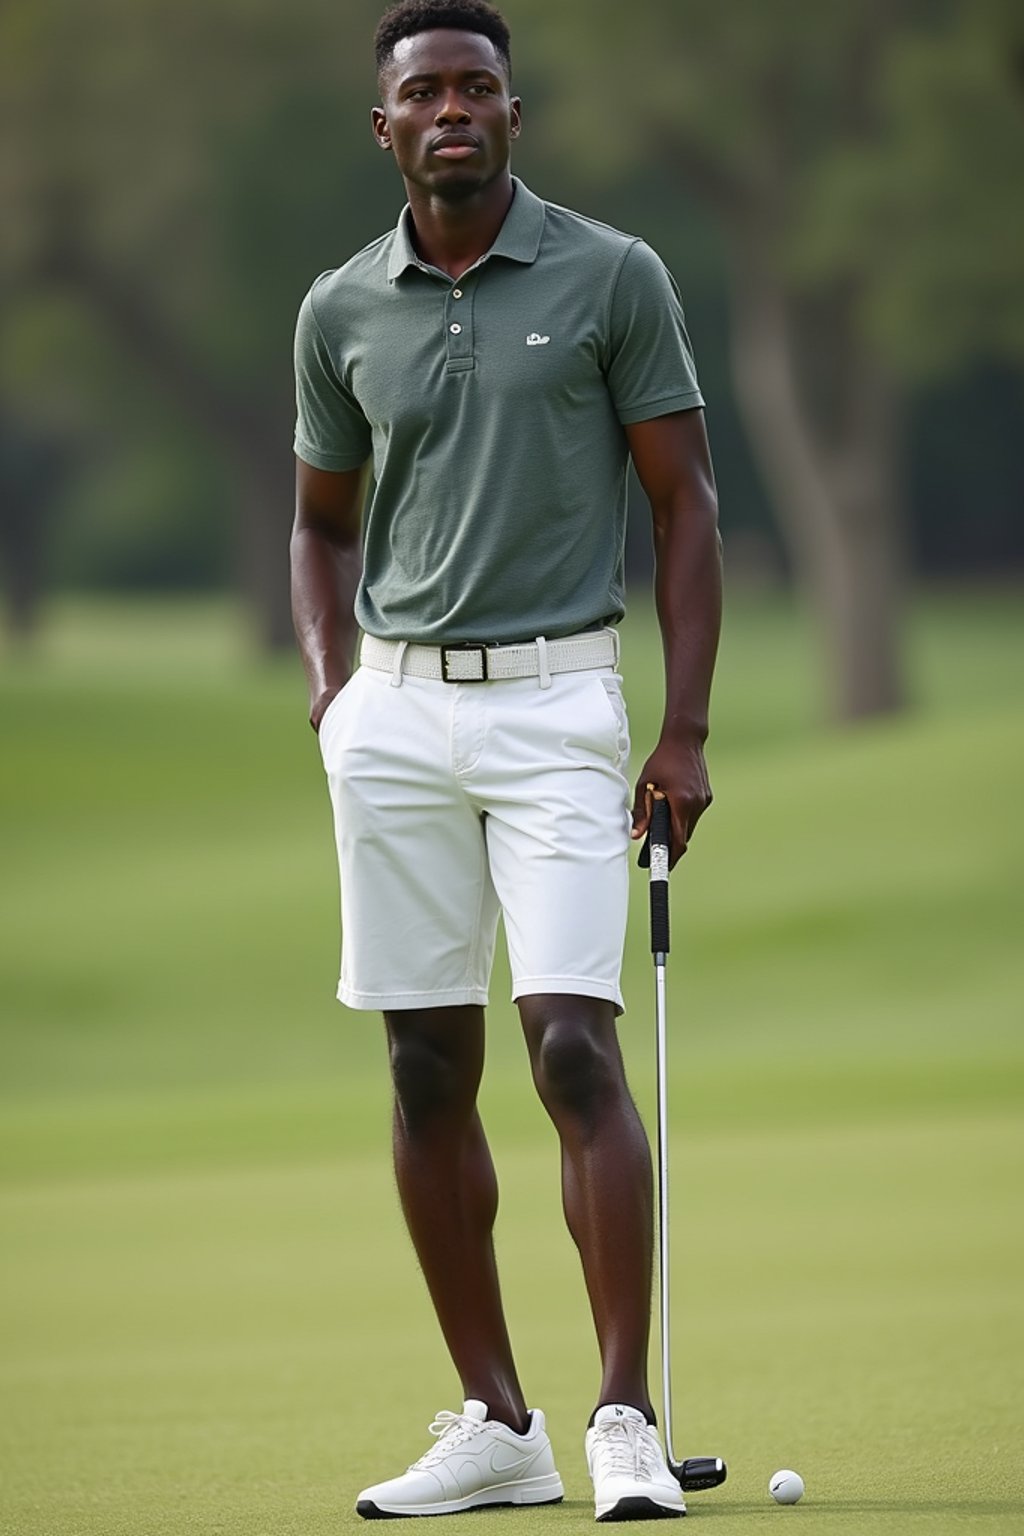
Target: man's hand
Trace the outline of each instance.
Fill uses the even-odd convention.
[[[319,735],[320,726],[324,716],[333,701],[346,685],[347,680],[339,685],[325,689],[312,704],[309,717],[312,728]]]
[[[702,743],[695,739],[683,742],[669,741],[663,736],[641,771],[637,784],[634,803],[632,839],[645,837],[649,827],[654,789],[660,789],[667,797],[671,813],[671,839],[670,868],[674,866],[685,850],[698,820],[711,803],[713,798],[706,767]]]

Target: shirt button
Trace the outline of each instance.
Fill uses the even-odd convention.
[[[454,288],[452,292],[452,297],[457,300],[462,298],[463,294],[462,290],[458,288]]]
[[[452,335],[457,335],[461,334],[462,328],[460,324],[456,323],[452,323],[449,328]]]

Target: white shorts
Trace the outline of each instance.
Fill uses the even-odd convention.
[[[405,676],[396,687],[389,673],[361,666],[326,711],[318,733],[332,800],[340,871],[343,938],[339,999],[350,1007],[383,1011],[486,1003],[499,913],[503,915],[516,998],[542,992],[606,998],[621,1012],[620,973],[627,911],[630,791],[625,772],[630,744],[619,675],[609,668],[554,674],[547,689],[535,678],[456,684]]]

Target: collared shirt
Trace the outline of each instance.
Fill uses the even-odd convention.
[[[303,461],[328,471],[352,470],[372,458],[372,476],[364,516],[364,571],[356,602],[357,621],[369,634],[430,644],[554,637],[622,617],[628,453],[624,425],[702,405],[678,290],[659,258],[643,241],[539,199],[516,179],[511,207],[491,249],[457,280],[419,259],[407,206],[394,230],[315,282],[301,307],[296,337],[297,421],[294,451]]]

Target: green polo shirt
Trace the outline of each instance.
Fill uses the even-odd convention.
[[[364,516],[364,571],[356,602],[357,621],[371,635],[430,644],[554,637],[622,617],[628,454],[624,425],[703,405],[677,288],[658,257],[643,241],[539,199],[517,180],[509,213],[490,251],[456,281],[416,256],[408,207],[394,230],[316,281],[301,307],[296,337],[297,421],[294,452],[305,462],[328,471],[352,470],[372,458],[372,479]]]

